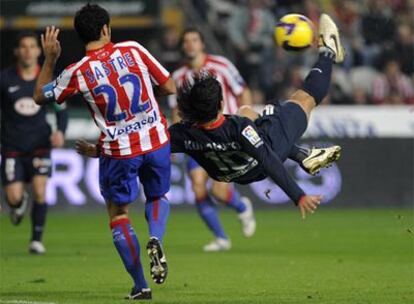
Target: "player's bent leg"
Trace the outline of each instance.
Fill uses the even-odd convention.
[[[4,189],[7,203],[10,208],[10,219],[12,224],[16,225],[20,224],[23,218],[28,205],[29,198],[27,194],[24,189],[24,183],[20,181],[16,181],[8,184],[4,186]]]
[[[311,113],[316,106],[316,104],[315,100],[311,95],[306,92],[302,90],[297,90],[296,92],[292,94],[287,102],[298,104],[305,113],[308,121],[310,117]]]
[[[119,255],[127,271],[130,275],[134,282],[134,286],[126,299],[132,299],[136,300],[143,299],[151,299],[151,292],[145,279],[142,265],[140,257],[140,246],[137,237],[128,217],[128,204],[118,204],[108,201],[107,206],[108,213],[110,220],[110,227],[112,231],[113,241]]]
[[[171,166],[170,159],[170,146],[166,145],[146,155],[143,163],[139,171],[139,177],[144,189],[145,195],[147,199],[145,206],[145,215],[149,228],[150,239],[147,244],[146,248],[150,261],[150,273],[152,278],[155,283],[160,284],[164,283],[167,277],[168,271],[168,267],[166,258],[162,244],[170,209],[169,201],[164,195],[169,191],[170,187]]]
[[[7,203],[10,208],[10,219],[13,225],[17,225],[21,222],[23,218],[28,205],[28,196],[24,189],[24,182],[26,178],[26,169],[24,163],[24,159],[19,157],[15,158],[6,156],[6,155],[1,154],[2,160],[0,166],[2,186],[3,185]]]
[[[324,47],[320,49],[318,60],[306,77],[302,88],[293,93],[287,101],[288,102],[295,103],[299,105],[307,116],[308,122],[312,111],[317,105],[319,105],[326,96],[331,82],[332,67],[334,63],[335,54],[329,49]]]
[[[128,159],[114,159],[102,156],[99,159],[99,176],[101,193],[107,203],[107,209],[110,221],[110,227],[112,232],[113,242],[122,261],[127,271],[133,280],[134,285],[127,299],[146,299],[151,298],[151,292],[145,279],[142,265],[140,257],[140,245],[137,237],[128,217],[128,204],[136,200],[138,196],[139,186],[137,182],[138,171],[142,163],[142,156]]]
[[[228,207],[233,209],[238,213],[240,221],[242,225],[242,229],[244,236],[249,237],[253,236],[255,232],[256,228],[256,221],[255,221],[253,209],[251,201],[246,197],[242,197],[233,184],[225,183],[214,181],[212,187],[212,194],[214,198],[222,203]]]
[[[207,184],[208,176],[206,171],[200,167],[198,167],[190,171],[189,175],[192,183],[192,188],[194,192],[196,199],[196,207],[199,215],[212,233],[214,234],[216,240],[214,240],[203,247],[203,250],[207,252],[214,251],[218,251],[227,250],[231,248],[231,243],[224,231],[224,230],[219,219],[217,209],[208,192],[207,188]]]
[[[319,104],[327,94],[330,84],[333,64],[343,62],[345,56],[338,29],[336,25],[328,15],[322,14],[320,19],[319,30],[319,40],[318,44],[319,48],[319,55],[318,60],[311,70],[306,78],[301,91],[299,90],[291,96],[290,101],[299,104],[305,112],[308,118],[315,105]]]
[[[208,195],[207,183],[208,179],[208,175],[206,171],[202,168],[201,167],[197,167],[197,168],[192,169],[189,173],[192,189],[194,193],[196,201],[200,200]]]
[[[8,205],[11,207],[15,207],[19,205],[20,205],[22,198],[23,200],[24,192],[24,183],[19,181],[18,181],[11,183],[4,186],[4,189]]]
[[[31,212],[32,233],[31,240],[29,246],[29,252],[35,254],[45,254],[46,250],[42,242],[42,237],[47,215],[47,205],[45,201],[46,190],[46,186],[48,177],[43,175],[35,175],[32,180],[32,184],[34,199]]]

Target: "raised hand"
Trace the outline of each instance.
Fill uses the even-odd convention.
[[[54,62],[56,62],[59,57],[61,53],[61,48],[60,43],[58,39],[58,37],[60,30],[54,26],[47,26],[44,34],[41,34],[41,42],[45,58]]]

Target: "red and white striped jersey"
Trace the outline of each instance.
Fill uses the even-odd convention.
[[[45,92],[45,97],[54,97],[57,102],[61,103],[70,96],[78,93],[82,94],[91,112],[93,119],[102,132],[99,141],[103,155],[118,158],[126,158],[143,154],[157,149],[168,142],[169,138],[166,120],[160,110],[153,91],[152,84],[163,85],[169,78],[170,74],[143,46],[133,40],[115,44],[110,43],[99,49],[87,52],[85,57],[78,62],[67,67],[56,80],[50,93]]]
[[[189,65],[185,65],[174,72],[172,76],[178,89],[184,82],[189,81],[191,82],[195,74],[201,72],[206,71],[215,76],[222,86],[224,106],[224,114],[235,114],[239,108],[237,97],[241,95],[246,85],[237,68],[227,59],[222,56],[207,54],[205,61],[200,71],[194,71]],[[171,108],[175,108],[177,103],[175,94],[174,95],[169,96],[169,104]]]

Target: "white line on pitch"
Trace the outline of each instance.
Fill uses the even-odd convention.
[[[18,300],[0,300],[0,303],[7,304],[58,304],[54,302],[48,302],[36,301]]]

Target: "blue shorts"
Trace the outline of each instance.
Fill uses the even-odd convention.
[[[255,120],[255,124],[261,132],[260,133],[265,141],[272,147],[272,150],[276,152],[283,162],[285,161],[290,153],[292,148],[302,136],[307,127],[307,118],[305,113],[301,107],[298,104],[290,102],[285,102],[285,103],[274,105],[274,111],[265,111],[261,117]]]
[[[138,198],[139,188],[138,177],[143,186],[147,200],[160,197],[164,195],[169,191],[170,185],[171,166],[170,159],[170,143],[158,149],[147,154],[140,155],[132,158],[122,159],[118,159],[102,156],[99,159],[99,177],[101,194],[106,201],[110,201],[116,204],[126,204],[134,202]]]

